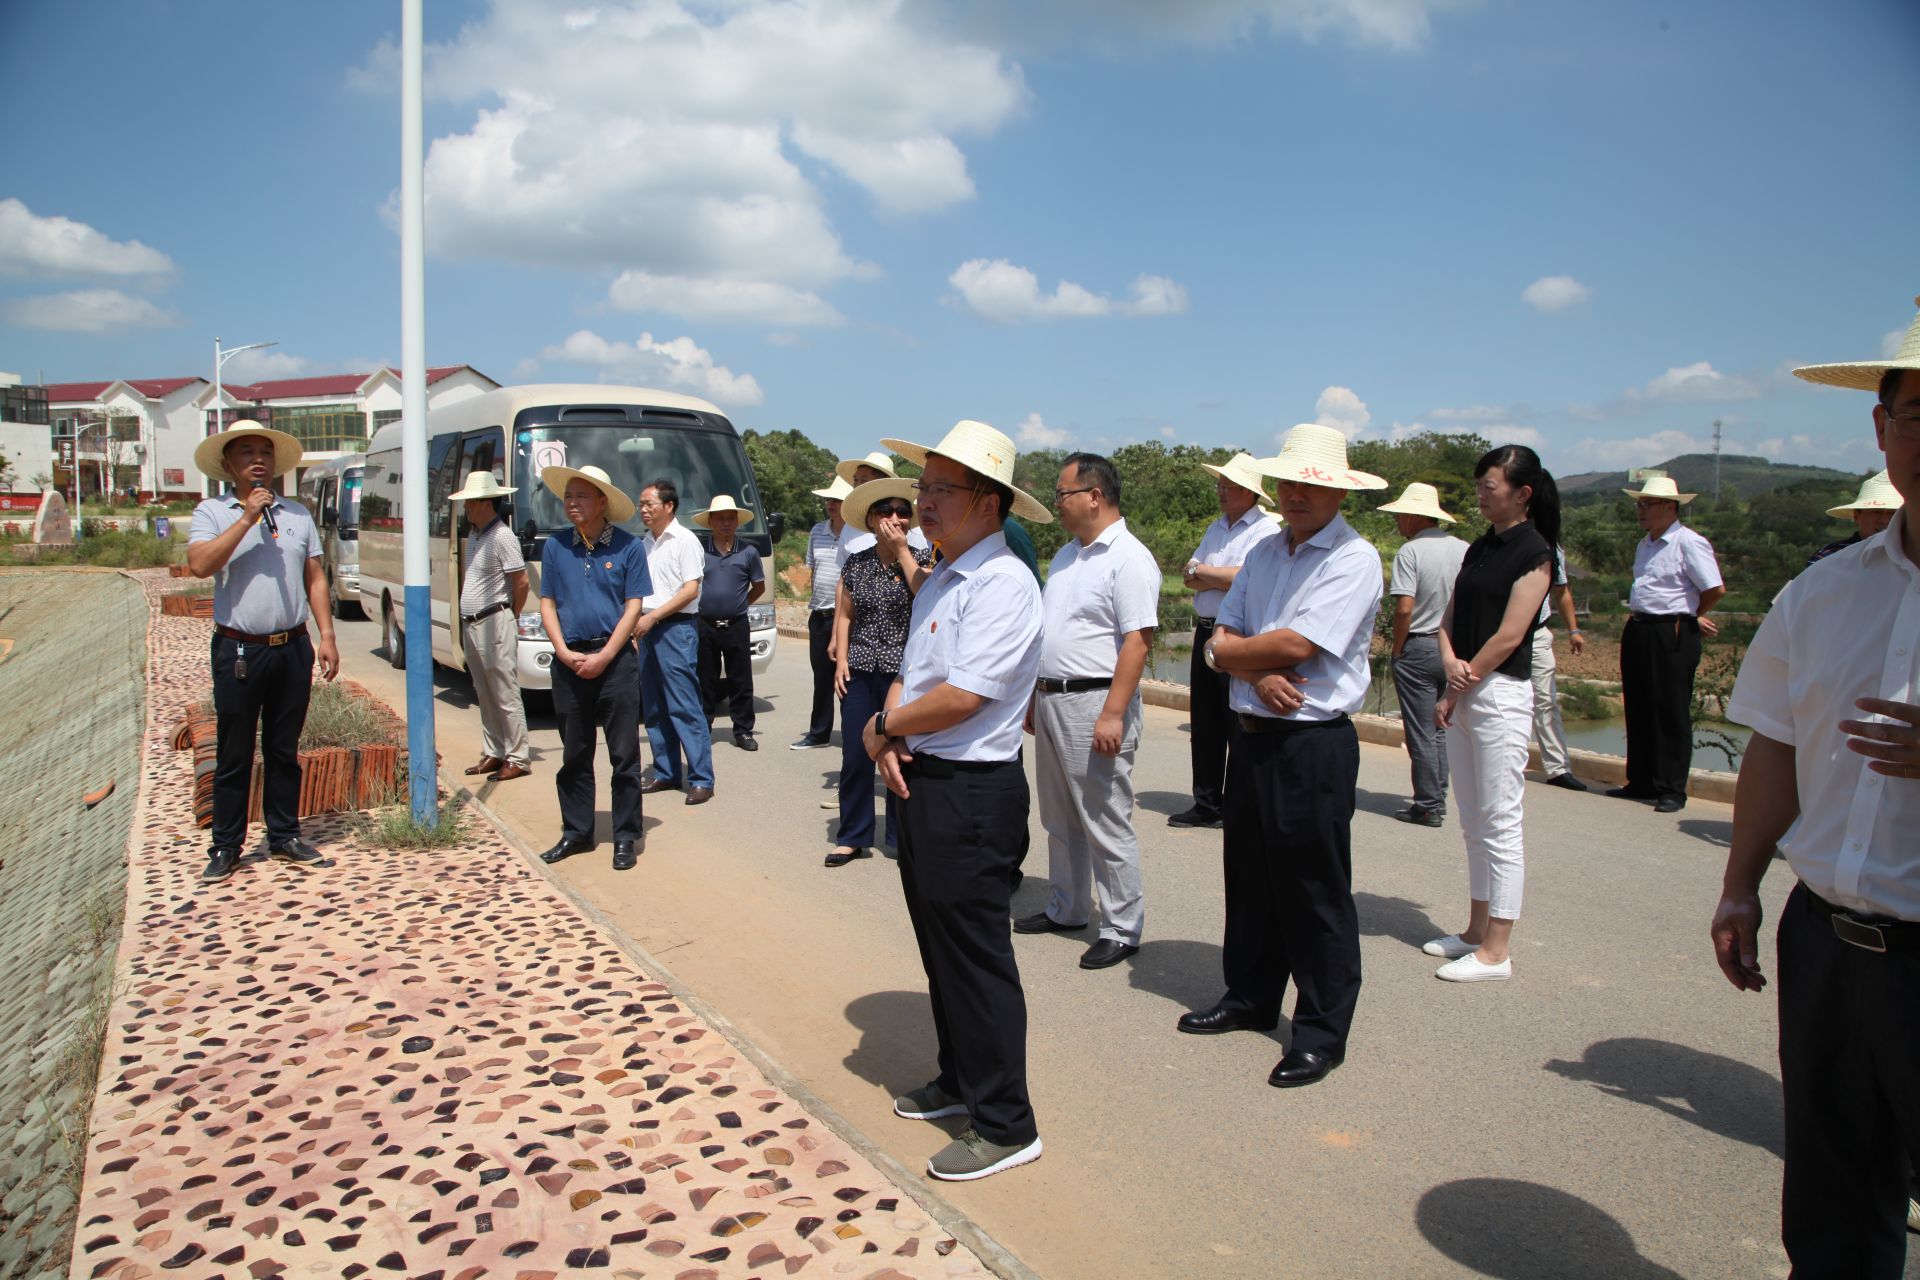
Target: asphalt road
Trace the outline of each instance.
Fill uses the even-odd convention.
[[[1264,1082],[1283,1048],[1279,1033],[1197,1038],[1176,1033],[1175,1017],[1219,994],[1220,834],[1167,828],[1164,817],[1188,802],[1185,715],[1149,707],[1135,773],[1147,887],[1147,942],[1130,963],[1092,974],[1075,963],[1090,934],[1016,939],[1030,1010],[1031,1086],[1047,1154],[1027,1169],[940,1192],[1045,1277],[1246,1276],[1748,1277],[1787,1274],[1778,1239],[1781,1125],[1772,998],[1734,992],[1715,969],[1705,935],[1730,831],[1730,808],[1696,799],[1682,814],[1532,784],[1527,793],[1528,885],[1511,983],[1465,986],[1440,983],[1418,945],[1463,924],[1467,878],[1458,829],[1409,828],[1387,816],[1407,795],[1403,754],[1364,745],[1353,843],[1366,979],[1348,1062],[1319,1087],[1278,1092]],[[786,639],[761,687],[761,752],[716,745],[717,798],[697,809],[670,795],[647,797],[647,846],[636,872],[613,874],[608,846],[565,862],[561,873],[679,978],[883,1149],[916,1170],[953,1129],[893,1118],[889,1098],[931,1075],[933,1045],[922,976],[892,865],[882,857],[824,870],[835,815],[823,809],[839,753],[785,749],[803,728],[809,681],[803,646]],[[535,776],[482,790],[485,801],[535,849],[558,837],[552,716],[534,714]],[[439,672],[436,718],[448,775],[479,756],[478,720],[464,676]],[[345,672],[403,708],[402,673],[387,666],[374,623],[340,625]],[[1016,912],[1043,905],[1046,842],[1035,812],[1033,853]],[[1775,914],[1791,881],[1776,868],[1762,896]]]

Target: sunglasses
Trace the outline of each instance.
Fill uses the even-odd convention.
[[[868,515],[869,519],[880,516],[892,516],[906,518],[911,518],[913,511],[911,504],[904,501],[893,501],[873,504],[869,509]]]

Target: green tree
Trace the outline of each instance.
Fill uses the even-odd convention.
[[[795,429],[762,433],[749,428],[741,436],[753,469],[761,500],[767,513],[785,513],[790,531],[797,530],[802,536],[823,514],[822,501],[810,492],[830,485],[838,458]]]

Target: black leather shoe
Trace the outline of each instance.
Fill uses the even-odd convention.
[[[1269,1075],[1268,1084],[1278,1088],[1298,1087],[1318,1083],[1340,1064],[1340,1059],[1305,1051],[1294,1050],[1285,1055]]]
[[[551,864],[556,863],[576,853],[588,852],[595,846],[591,840],[564,835],[556,845],[538,856],[545,863]]]
[[[636,842],[624,840],[615,841],[612,863],[613,870],[624,871],[633,869],[637,860]]]
[[[283,845],[269,848],[269,854],[274,860],[309,869],[327,865],[327,861],[316,848],[298,837]]]
[[[1177,1024],[1178,1030],[1192,1034],[1216,1034],[1240,1030],[1271,1031],[1278,1026],[1278,1014],[1264,1017],[1253,1011],[1233,1009],[1218,1005],[1206,1010],[1186,1013],[1180,1017]]]
[[[684,803],[688,805],[698,805],[703,804],[712,799],[714,792],[712,788],[708,787],[694,786],[687,791]]]
[[[837,849],[827,854],[824,859],[823,866],[830,868],[837,868],[857,859],[871,857],[871,849],[862,847],[845,851]]]
[[[1070,932],[1085,928],[1086,922],[1075,924],[1062,924],[1054,921],[1042,910],[1031,915],[1014,919],[1012,926],[1014,932],[1024,934],[1034,934],[1050,932]]]
[[[737,749],[750,752],[758,751],[759,747],[756,738],[750,734],[734,734],[733,742]]]
[[[1654,798],[1652,793],[1624,786],[1607,790],[1605,794],[1611,798],[1618,798],[1638,800],[1650,800]]]
[[[202,875],[201,880],[203,884],[212,884],[224,881],[233,875],[239,859],[239,851],[231,849],[215,849],[210,852],[209,861]]]
[[[1662,814],[1678,812],[1685,808],[1686,802],[1683,797],[1675,796],[1663,796],[1654,804],[1654,812]]]
[[[1115,939],[1103,938],[1095,942],[1080,958],[1079,964],[1082,969],[1096,970],[1110,967],[1137,953],[1139,949],[1138,945],[1126,944]]]
[[[1192,827],[1218,829],[1223,827],[1223,818],[1218,814],[1209,812],[1195,806],[1185,811],[1172,815],[1168,819],[1168,825],[1174,827]]]
[[[1444,824],[1444,816],[1439,810],[1415,805],[1410,805],[1402,809],[1394,811],[1393,817],[1403,822],[1434,828],[1441,828]]]
[[[1589,790],[1588,786],[1572,774],[1568,772],[1559,774],[1547,779],[1547,784],[1572,791],[1585,792]]]
[[[660,778],[653,778],[643,783],[641,789],[644,795],[679,789],[679,784]]]

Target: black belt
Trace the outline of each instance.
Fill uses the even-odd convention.
[[[1040,678],[1035,681],[1036,692],[1051,694],[1076,693],[1110,688],[1113,682],[1111,676],[1100,678],[1078,678],[1062,679]]]
[[[1835,934],[1840,940],[1863,950],[1882,953],[1892,950],[1920,950],[1920,922],[1903,921],[1861,916],[1828,902],[1808,888],[1806,897],[1815,910],[1830,920]]]
[[[1418,638],[1431,638],[1437,636],[1438,631],[1428,631],[1430,632],[1417,633],[1409,632],[1406,638],[1410,640]]]
[[[1257,734],[1286,734],[1301,731],[1321,729],[1350,724],[1349,718],[1344,714],[1332,719],[1320,721],[1292,721],[1240,712],[1237,718],[1242,731]]]
[[[567,641],[567,647],[571,650],[577,652],[596,652],[604,647],[612,639],[611,635],[601,635],[594,637]]]
[[[463,623],[470,624],[484,619],[496,613],[509,609],[511,605],[511,601],[501,601],[482,609],[475,613],[461,616]]]
[[[1635,622],[1650,623],[1657,623],[1674,622],[1682,620],[1695,620],[1696,615],[1684,613],[1678,614],[1653,614],[1636,611],[1630,614],[1630,620]]]
[[[917,752],[909,762],[903,766],[903,773],[916,774],[934,779],[945,779],[953,777],[957,773],[987,773],[1009,768],[1020,768],[1023,762],[1018,754],[1011,760],[997,761],[955,761]]]
[[[690,623],[694,621],[697,615],[683,611],[672,614],[662,618],[653,625],[656,630],[666,626],[678,623]]]
[[[746,621],[746,614],[729,617],[717,617],[706,615],[698,615],[701,621],[716,627],[727,628]]]
[[[1212,631],[1217,625],[1216,618],[1208,618],[1195,614],[1195,629],[1196,633],[1203,631]]]
[[[245,643],[274,647],[286,644],[291,640],[308,634],[304,626],[290,630],[264,634],[248,633],[223,625],[215,625],[217,634]]]

